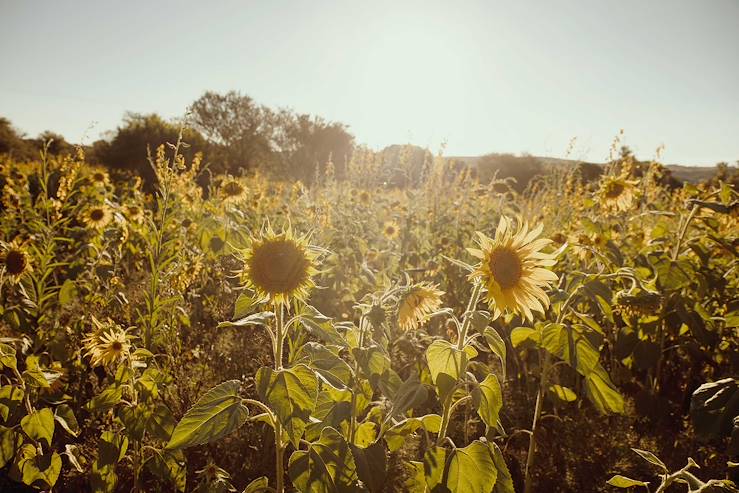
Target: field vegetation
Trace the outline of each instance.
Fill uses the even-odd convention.
[[[1,491],[408,492],[497,493],[547,491],[736,491],[739,448],[739,237],[736,177],[729,170],[699,184],[680,183],[657,161],[639,162],[626,148],[586,180],[577,166],[551,166],[521,158],[538,171],[524,179],[407,147],[381,153],[355,146],[342,126],[278,111],[269,116],[285,139],[281,146],[227,132],[229,119],[213,108],[238,108],[240,115],[267,111],[233,95],[208,94],[195,109],[198,134],[180,128],[147,156],[131,143],[138,124],[165,127],[161,121],[134,120],[111,141],[94,146],[53,149],[48,142],[28,156],[1,156],[0,280],[0,487]],[[120,168],[99,164],[118,148],[130,153]],[[240,163],[240,155],[256,156],[254,162]]]

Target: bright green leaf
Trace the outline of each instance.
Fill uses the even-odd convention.
[[[166,447],[168,449],[182,448],[212,442],[238,429],[246,420],[248,416],[248,409],[242,403],[242,399],[239,394],[240,384],[239,380],[230,380],[214,387],[201,397],[191,409],[187,412],[176,426]]]

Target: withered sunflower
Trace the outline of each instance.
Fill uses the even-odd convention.
[[[505,312],[518,313],[533,321],[532,311],[543,313],[550,302],[545,290],[558,280],[557,275],[547,268],[556,264],[556,254],[545,253],[540,250],[552,242],[548,239],[537,239],[543,228],[542,224],[530,231],[526,224],[520,224],[516,231],[511,220],[502,215],[493,239],[477,231],[479,249],[471,248],[467,250],[480,261],[469,277],[481,280],[487,292],[486,298],[495,319]]]
[[[429,316],[441,307],[441,296],[445,293],[438,289],[437,285],[426,282],[420,282],[407,287],[400,295],[398,307],[398,325],[402,331],[415,330],[423,323],[427,320]]]
[[[243,277],[245,284],[254,290],[257,296],[274,305],[287,305],[293,300],[305,301],[315,284],[312,277],[318,273],[317,266],[318,250],[309,244],[307,238],[295,236],[290,229],[278,234],[270,228],[257,239],[253,239],[250,246],[242,252],[244,264]]]

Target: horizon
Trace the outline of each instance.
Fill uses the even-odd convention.
[[[438,151],[446,141],[445,156],[478,156],[494,152],[599,162],[607,160],[611,143],[623,127],[627,144],[641,160],[651,159],[663,144],[662,162],[690,166],[711,166],[721,161],[735,163],[739,158],[739,60],[732,51],[739,43],[739,4],[735,2],[621,2],[617,8],[575,0],[564,4],[507,5],[500,2],[466,2],[462,8],[437,2],[355,5],[332,1],[316,5],[282,1],[267,5],[226,2],[214,6],[188,2],[134,3],[142,8],[84,1],[73,16],[65,5],[0,0],[0,63],[8,69],[0,85],[0,115],[31,137],[50,129],[74,143],[89,144],[121,123],[125,112],[157,113],[168,119],[181,117],[189,104],[207,91],[237,90],[270,107],[287,107],[348,125],[357,142],[375,149],[407,143]],[[566,156],[572,138],[576,143]]]

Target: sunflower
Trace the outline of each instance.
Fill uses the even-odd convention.
[[[106,187],[110,182],[109,177],[107,173],[101,170],[98,170],[93,172],[90,178],[93,184],[100,187]]]
[[[125,214],[129,221],[137,223],[141,222],[144,216],[144,212],[142,208],[135,204],[125,205]]]
[[[370,192],[366,190],[363,190],[359,193],[358,198],[359,202],[364,205],[369,205],[371,201],[371,197]]]
[[[0,253],[0,268],[4,274],[9,275],[12,281],[16,282],[26,273],[32,271],[30,257],[18,240],[13,240],[10,244],[5,244],[2,253]]]
[[[486,300],[490,307],[494,318],[498,318],[504,311],[518,313],[533,321],[532,311],[543,313],[550,300],[544,290],[559,279],[548,267],[554,266],[556,254],[542,253],[542,248],[552,242],[548,239],[537,239],[543,228],[543,224],[530,231],[526,224],[519,225],[518,229],[514,230],[511,220],[502,215],[493,239],[477,231],[479,249],[467,249],[471,254],[481,260],[469,277],[476,279],[480,279],[487,291]]]
[[[383,225],[382,231],[384,236],[389,240],[393,240],[397,238],[399,234],[399,228],[396,222],[392,221],[386,221]]]
[[[238,179],[226,179],[221,183],[220,192],[224,203],[237,203],[245,199],[247,194],[247,189]]]
[[[100,230],[101,229],[108,225],[112,218],[112,214],[109,208],[105,205],[91,206],[83,213],[82,221],[88,228]]]
[[[426,282],[421,282],[412,285],[405,289],[400,297],[398,307],[398,325],[402,331],[416,330],[420,324],[426,321],[431,314],[439,309],[441,305],[441,296],[445,293],[439,290],[437,285]]]
[[[106,330],[103,325],[93,317],[94,331],[83,340],[84,343],[85,355],[89,357],[93,366],[104,366],[130,357],[131,349],[130,336],[123,329],[116,325],[112,325]]]
[[[637,180],[628,180],[625,174],[618,176],[606,176],[601,181],[598,196],[604,208],[614,211],[627,211],[632,208],[637,198]]]
[[[246,286],[254,289],[258,297],[265,299],[274,305],[287,305],[293,299],[306,301],[310,290],[316,285],[311,277],[318,273],[317,266],[318,253],[316,248],[309,245],[306,237],[296,237],[290,229],[278,234],[270,228],[258,238],[253,239],[249,248],[242,252],[244,264],[243,276]]]
[[[223,250],[226,245],[226,242],[220,236],[214,235],[209,240],[208,244],[210,251],[217,254]]]

